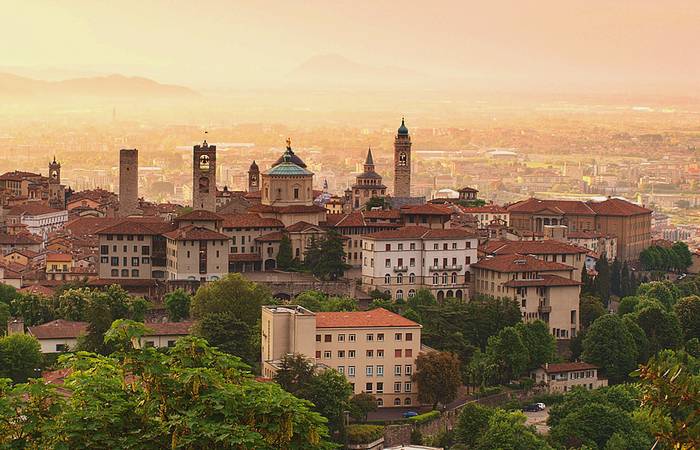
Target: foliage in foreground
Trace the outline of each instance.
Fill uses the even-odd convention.
[[[60,395],[54,386],[35,380],[12,387],[7,379],[0,382],[0,448],[42,448],[65,449],[98,448],[143,449],[188,449],[197,448],[220,449],[304,449],[333,448],[328,441],[325,420],[318,414],[310,410],[311,403],[296,398],[273,383],[256,382],[239,358],[233,357],[208,346],[204,340],[194,337],[183,338],[167,353],[151,348],[138,349],[138,337],[144,333],[143,325],[128,321],[116,321],[105,338],[119,350],[108,357],[86,352],[63,356],[60,361],[72,370],[64,385],[70,396]]]

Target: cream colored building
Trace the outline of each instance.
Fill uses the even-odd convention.
[[[477,261],[477,237],[463,229],[434,229],[417,226],[408,226],[392,230],[387,230],[365,235],[362,242],[362,278],[363,288],[368,291],[376,289],[390,294],[395,299],[402,299],[413,296],[421,288],[429,289],[439,301],[449,296],[464,300],[470,298],[471,274],[471,265]]]
[[[513,254],[487,256],[472,266],[474,277],[474,289],[476,293],[497,297],[511,298],[517,301],[520,307],[524,321],[541,320],[548,324],[551,333],[558,339],[569,339],[575,337],[579,330],[579,308],[580,282],[575,278],[576,268],[559,262],[545,261],[529,255]]]
[[[167,241],[166,247],[167,255],[167,266],[168,280],[190,280],[211,281],[220,279],[228,273],[229,253],[228,239],[226,235],[206,228],[189,225],[163,234]]]
[[[262,310],[262,376],[273,378],[278,369],[280,361],[285,355],[296,354],[304,355],[319,366],[334,369],[346,376],[356,394],[364,392],[371,393],[377,398],[379,406],[417,406],[417,389],[411,378],[415,368],[415,360],[421,350],[421,325],[381,308],[368,311],[342,312],[323,312],[315,313],[298,306],[264,306]]]
[[[531,372],[531,376],[534,380],[536,385],[544,386],[549,393],[564,393],[569,391],[575,387],[579,387],[590,390],[608,386],[608,380],[604,378],[599,378],[599,369],[597,366],[583,362],[569,362],[567,363],[552,363],[546,364]]]
[[[459,207],[462,213],[472,215],[477,221],[479,228],[485,228],[494,221],[502,221],[507,227],[509,224],[509,214],[507,209],[498,205],[486,205],[478,207]]]

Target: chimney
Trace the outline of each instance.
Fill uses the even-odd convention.
[[[19,334],[24,334],[24,322],[22,318],[13,318],[8,321],[7,326],[7,331],[8,335]]]

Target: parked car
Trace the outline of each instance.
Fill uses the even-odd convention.
[[[523,408],[523,411],[530,412],[536,412],[543,411],[546,407],[547,406],[543,403],[535,403],[527,405]]]
[[[403,413],[403,417],[405,418],[409,418],[414,417],[418,415],[418,413],[414,411],[407,411]]]

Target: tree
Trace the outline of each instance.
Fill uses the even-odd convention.
[[[521,340],[527,351],[529,358],[527,366],[528,369],[536,369],[544,364],[555,360],[557,347],[555,339],[549,331],[548,327],[543,321],[537,320],[533,322],[517,324],[515,328],[520,336]]]
[[[457,397],[458,390],[461,385],[460,363],[459,359],[454,353],[446,352],[432,351],[420,354],[416,359],[416,369],[412,379],[418,384],[419,400],[424,403],[431,404],[433,409],[437,408],[438,403],[447,404]]]
[[[634,341],[637,354],[637,358],[636,360],[638,364],[645,363],[648,359],[651,353],[651,349],[649,340],[645,332],[635,321],[636,317],[632,313],[623,317],[622,318],[623,326],[631,335]]]
[[[298,305],[315,312],[322,312],[355,311],[358,307],[357,301],[355,299],[348,297],[331,297],[319,291],[306,291],[295,297],[294,302]]]
[[[200,319],[210,313],[231,313],[233,317],[245,323],[250,327],[254,327],[261,315],[261,306],[268,304],[275,304],[268,289],[248,280],[238,273],[231,273],[219,280],[204,284],[197,291],[191,302],[191,316],[195,319]]]
[[[315,366],[308,358],[300,354],[294,354],[292,355],[285,355],[280,362],[280,365],[275,375],[274,380],[285,390],[299,397],[303,397],[308,396],[308,389],[314,376]]]
[[[14,334],[0,338],[0,378],[6,377],[11,379],[16,383],[23,383],[29,378],[37,377],[37,370],[41,369],[42,363],[42,356],[39,342],[32,336],[21,334]]]
[[[74,321],[87,321],[87,312],[88,306],[92,299],[93,293],[87,288],[76,288],[72,289],[64,290],[57,298],[56,316],[65,320]]]
[[[4,283],[0,283],[0,302],[9,305],[15,299],[21,295],[14,287]]]
[[[502,383],[509,383],[524,373],[528,366],[530,359],[529,352],[516,328],[512,327],[506,327],[496,335],[489,338],[486,352],[489,358],[497,368],[497,379]],[[538,355],[538,357],[543,357],[543,355]]]
[[[478,439],[475,448],[479,450],[504,449],[521,450],[547,450],[551,449],[544,439],[539,436],[533,428],[525,425],[526,419],[524,414],[520,412],[508,412],[497,408],[489,419],[489,424],[488,428]]]
[[[637,290],[637,295],[640,296],[652,298],[658,300],[668,311],[672,308],[676,301],[680,296],[678,289],[674,284],[668,281],[652,281],[654,282],[644,283],[639,286]]]
[[[207,313],[203,318],[198,321],[195,327],[195,334],[203,338],[213,346],[226,353],[240,357],[247,363],[253,366],[257,364],[260,358],[260,350],[259,343],[253,338],[259,334],[259,326],[251,327],[246,323],[240,320],[231,312]]]
[[[10,301],[10,312],[13,317],[21,317],[24,321],[25,326],[34,326],[48,322],[55,319],[55,313],[50,300],[44,296],[33,294],[21,294]]]
[[[677,317],[672,313],[667,311],[658,303],[647,306],[636,312],[631,316],[644,332],[648,339],[649,343],[649,350],[650,354],[654,354],[663,349],[676,349],[682,344],[682,330]]]
[[[179,288],[165,295],[164,301],[169,320],[173,322],[179,322],[189,318],[190,310],[191,298],[190,294],[180,288]]]
[[[623,298],[619,303],[617,313],[621,316],[634,312],[642,298],[643,297],[636,296],[627,296]]]
[[[55,395],[55,388],[42,382],[10,388],[6,385],[0,387],[0,422],[11,425],[0,430],[0,446],[14,448],[111,448],[128,449],[253,448],[267,450],[283,448],[296,449],[332,449],[323,418],[311,410],[308,402],[294,397],[275,384],[258,382],[248,372],[248,368],[239,359],[210,348],[202,339],[193,336],[180,339],[168,352],[134,346],[143,331],[143,325],[123,320],[119,329],[106,333],[111,347],[122,349],[108,357],[87,353],[61,356],[61,360],[70,370],[63,388],[69,391],[69,396]]]
[[[475,402],[469,402],[461,409],[455,429],[455,437],[457,442],[464,444],[471,448],[475,445],[478,439],[489,428],[489,421],[494,411],[493,409],[483,406]]]
[[[367,201],[365,205],[365,209],[370,210],[374,208],[378,208],[385,209],[387,208],[386,199],[382,197],[378,197],[374,196]]]
[[[305,263],[314,275],[323,280],[335,280],[342,277],[347,267],[345,263],[345,253],[343,241],[343,237],[335,230],[329,230],[324,238],[319,241],[317,250],[312,246],[307,253],[308,259],[305,259]]]
[[[588,328],[597,318],[606,314],[607,312],[601,300],[597,297],[590,295],[582,294],[580,298],[579,307],[581,328]]]
[[[623,382],[636,367],[637,351],[635,342],[619,316],[608,314],[597,319],[587,331],[583,344],[583,360],[592,364],[598,365],[609,379],[611,383]]]
[[[681,298],[674,306],[674,312],[679,321],[683,331],[683,335],[686,341],[695,338],[700,338],[700,297],[696,295]]]
[[[0,302],[0,336],[2,336],[6,333],[7,327],[8,322],[10,318],[10,308],[8,304]]]
[[[357,394],[351,397],[350,402],[350,414],[353,420],[367,422],[368,413],[378,410],[377,399],[371,394],[362,392],[364,393]]]
[[[287,234],[283,234],[276,259],[277,267],[282,270],[286,270],[292,268],[294,264],[292,246],[291,240]]]
[[[595,294],[602,299],[603,303],[608,306],[611,292],[611,269],[605,253],[603,253],[595,264],[595,269],[597,273],[594,283]]]
[[[623,291],[621,281],[621,277],[622,265],[616,257],[610,267],[610,288],[612,293],[619,297],[623,295],[622,292]]]

